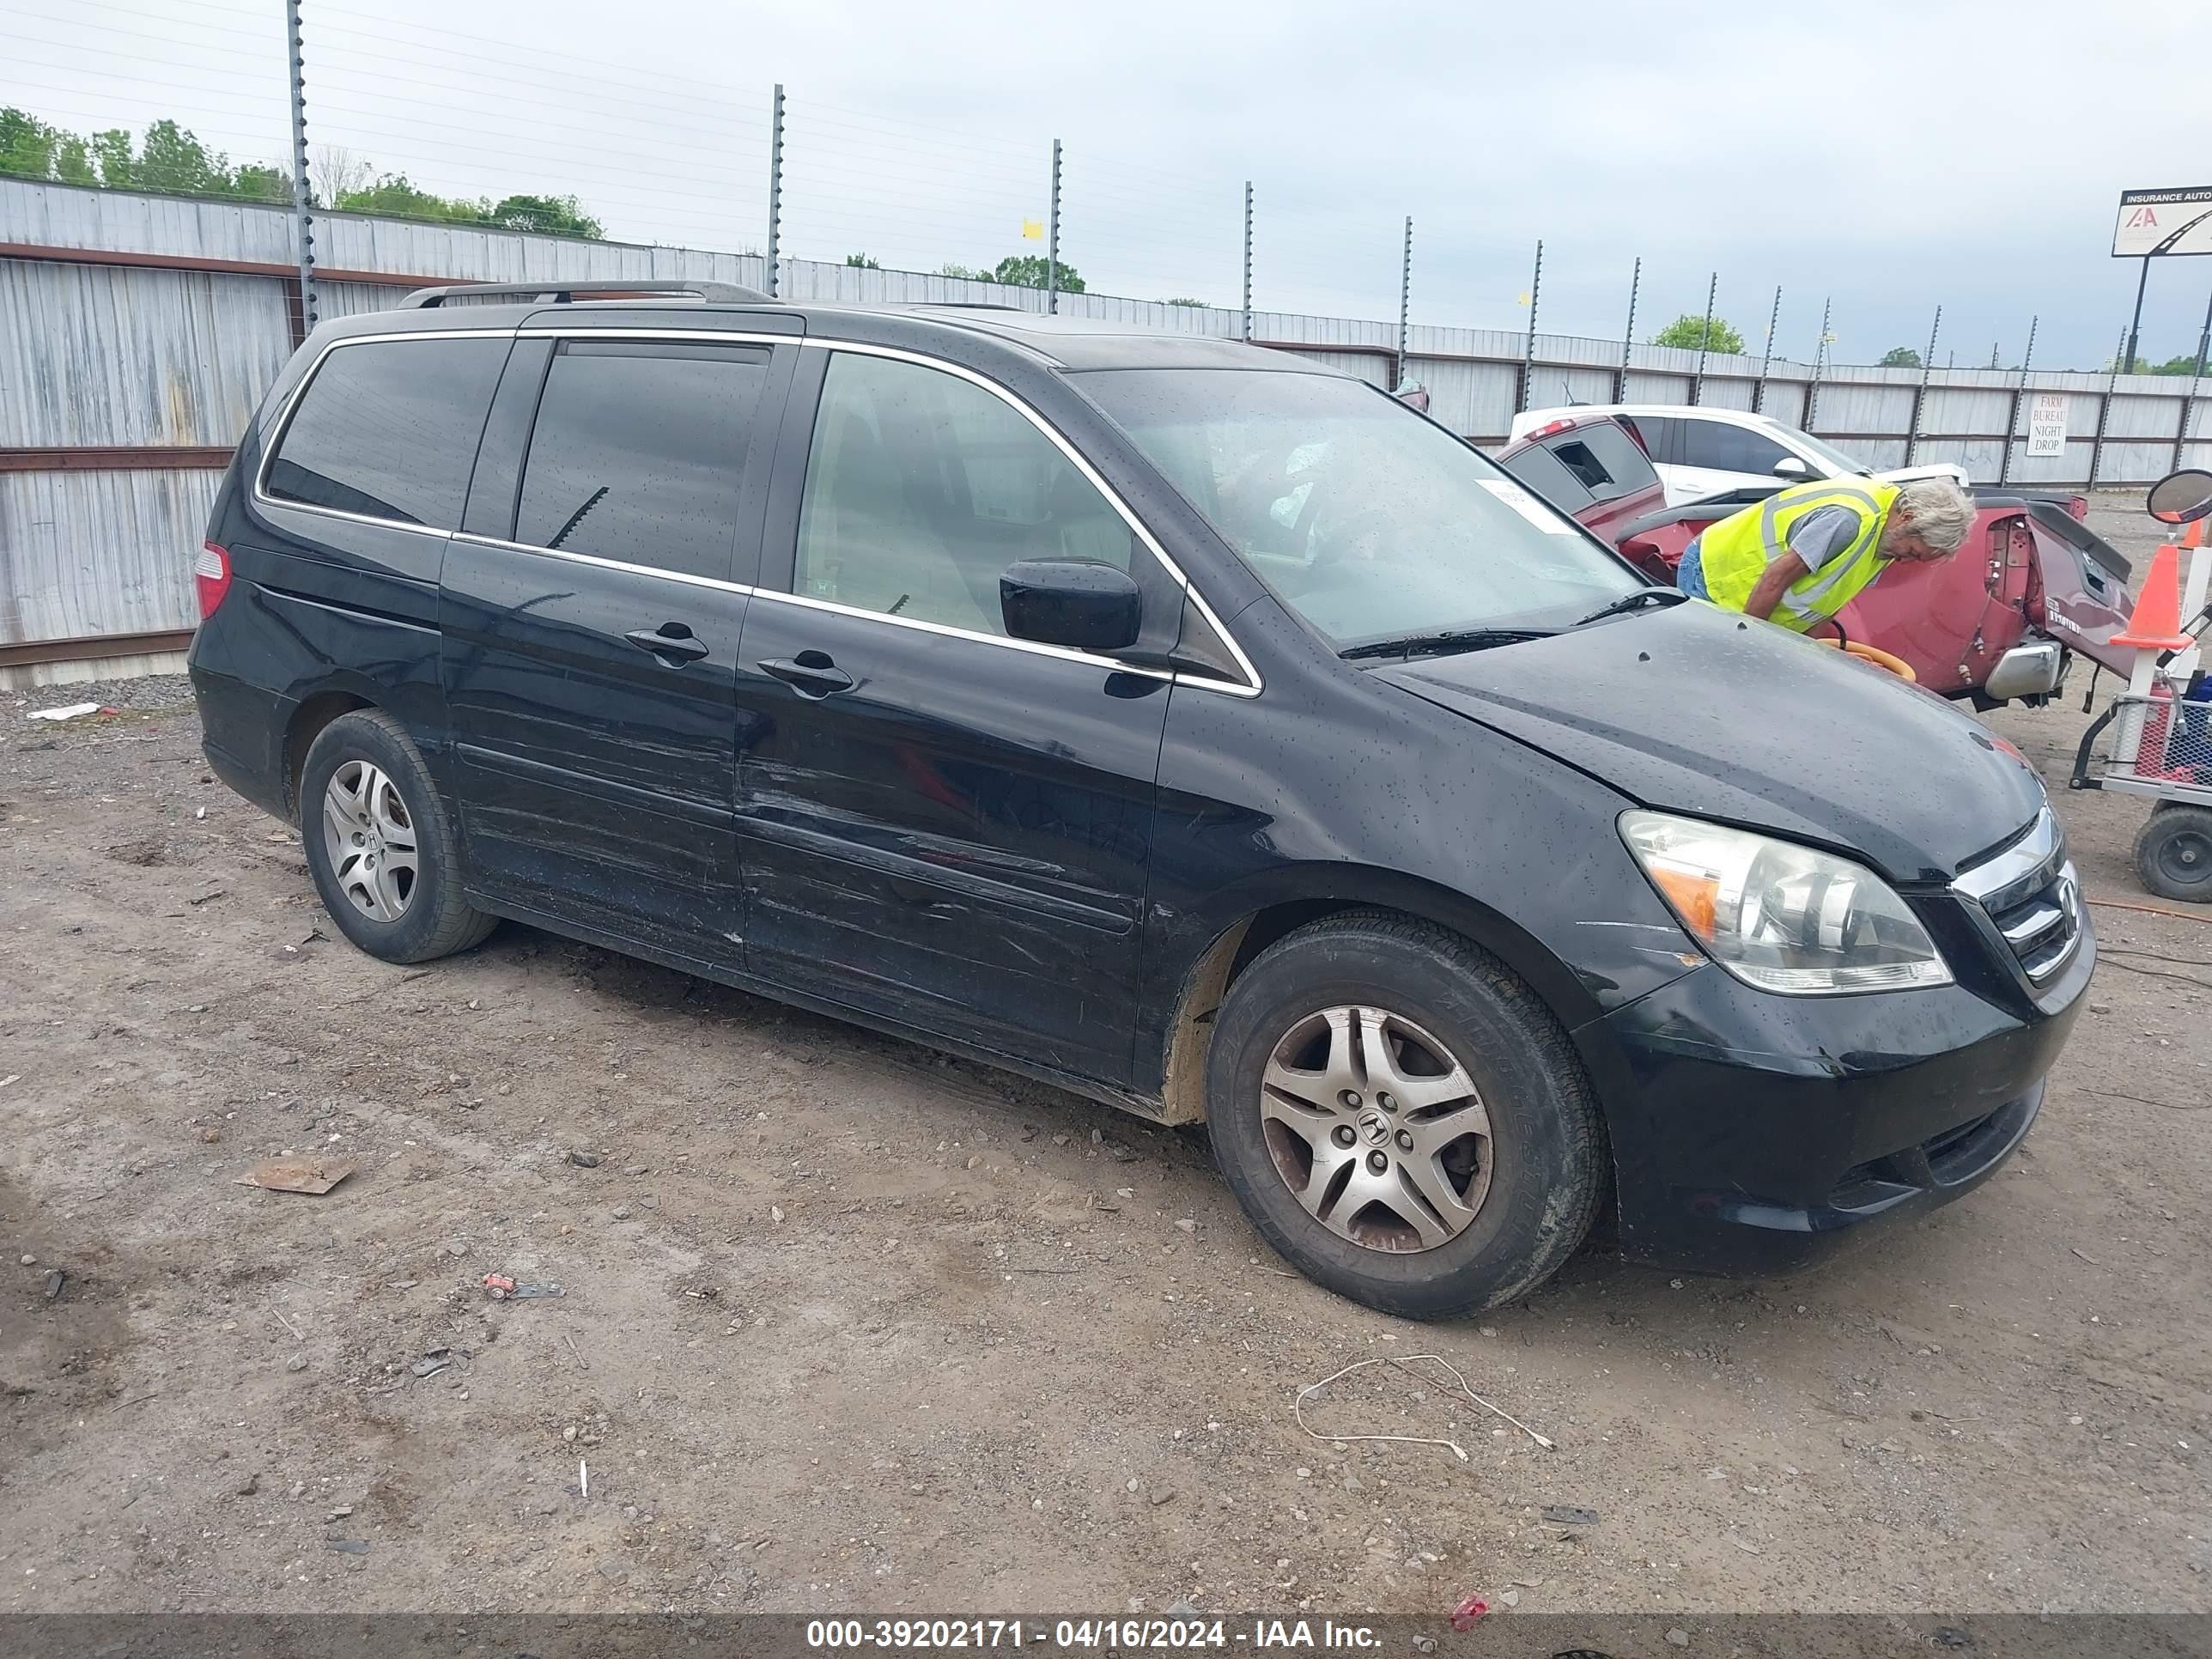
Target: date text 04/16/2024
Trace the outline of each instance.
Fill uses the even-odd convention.
[[[1220,1619],[1094,1619],[938,1618],[887,1620],[836,1619],[809,1620],[805,1633],[807,1644],[817,1650],[939,1650],[1036,1647],[1078,1651],[1226,1648],[1370,1650],[1380,1639],[1370,1626],[1302,1620],[1259,1619],[1238,1628]]]

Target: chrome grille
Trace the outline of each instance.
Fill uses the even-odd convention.
[[[2030,980],[2039,983],[2057,972],[2073,953],[2081,933],[2081,902],[2075,869],[2069,859],[2063,830],[2047,805],[2026,832],[1998,854],[1963,872],[1953,882],[1954,890],[1979,907],[1988,916]]]

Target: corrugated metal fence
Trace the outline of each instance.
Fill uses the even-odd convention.
[[[171,665],[196,617],[188,571],[228,448],[301,335],[291,222],[285,210],[234,202],[177,199],[0,179],[0,676],[66,678],[93,659],[102,672]],[[1389,386],[1407,374],[1429,387],[1434,416],[1478,442],[1501,442],[1522,398],[1525,359],[1530,404],[1626,400],[1753,408],[1812,429],[1870,466],[1957,460],[1978,479],[2045,485],[2148,482],[2181,462],[2212,465],[2212,425],[2182,379],[2082,374],[1956,371],[1842,368],[1774,362],[1736,358],[1680,350],[1589,339],[1499,331],[1413,326],[1401,362],[1395,323],[1255,312],[1251,337]],[[422,283],[476,280],[610,281],[691,277],[765,285],[762,257],[564,239],[331,213],[318,216],[319,311],[325,318],[387,307]],[[782,259],[780,290],[791,300],[976,301],[1042,309],[1042,291],[921,274]],[[1060,312],[1225,338],[1243,334],[1242,312],[1080,294],[1060,295]],[[2068,444],[2057,458],[2025,456],[2027,393],[2066,393]]]

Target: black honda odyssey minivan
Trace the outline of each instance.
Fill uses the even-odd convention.
[[[387,961],[420,962],[471,946],[507,917],[1046,1079],[1164,1124],[1206,1123],[1225,1179],[1273,1246],[1319,1282],[1381,1310],[1436,1316],[1522,1296],[1575,1251],[1610,1194],[1629,1257],[1737,1272],[1792,1264],[1857,1224],[1951,1200],[1989,1176],[2027,1133],[2095,953],[2062,834],[2027,763],[1946,703],[1795,636],[1656,587],[1444,429],[1360,381],[1262,348],[1007,311],[777,304],[745,290],[689,285],[622,300],[541,290],[436,290],[318,329],[281,376],[237,450],[197,568],[204,617],[190,656],[210,763],[241,794],[300,826],[321,902],[356,945]]]

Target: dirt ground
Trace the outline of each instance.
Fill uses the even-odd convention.
[[[1672,1279],[1587,1252],[1524,1306],[1431,1328],[1366,1313],[1286,1273],[1241,1218],[1197,1134],[1164,1132],[1050,1091],[519,927],[427,971],[382,965],[327,935],[295,838],[208,778],[174,681],[0,699],[0,1610],[1162,1610],[1182,1597],[1206,1608],[1432,1613],[1476,1589],[1508,1610],[2209,1610],[2212,1133],[2212,928],[2119,908],[2094,912],[2108,955],[2035,1134],[2004,1173],[1963,1202],[1784,1282]],[[1356,1360],[1431,1352],[1558,1449],[1396,1368],[1370,1368],[1306,1407],[1318,1431],[1449,1437],[1468,1451],[1310,1438],[1292,1418],[1296,1391]],[[2142,904],[2127,857],[2142,804],[2058,792],[2092,898]],[[356,1170],[325,1197],[274,1194],[237,1183],[256,1158],[287,1150],[345,1156]],[[1993,720],[2056,778],[2083,722],[2075,704]],[[93,696],[129,703],[121,717],[48,727],[23,711]],[[488,1272],[560,1285],[559,1297],[489,1303]],[[1586,1506],[1595,1525],[1547,1522],[1542,1505]]]

